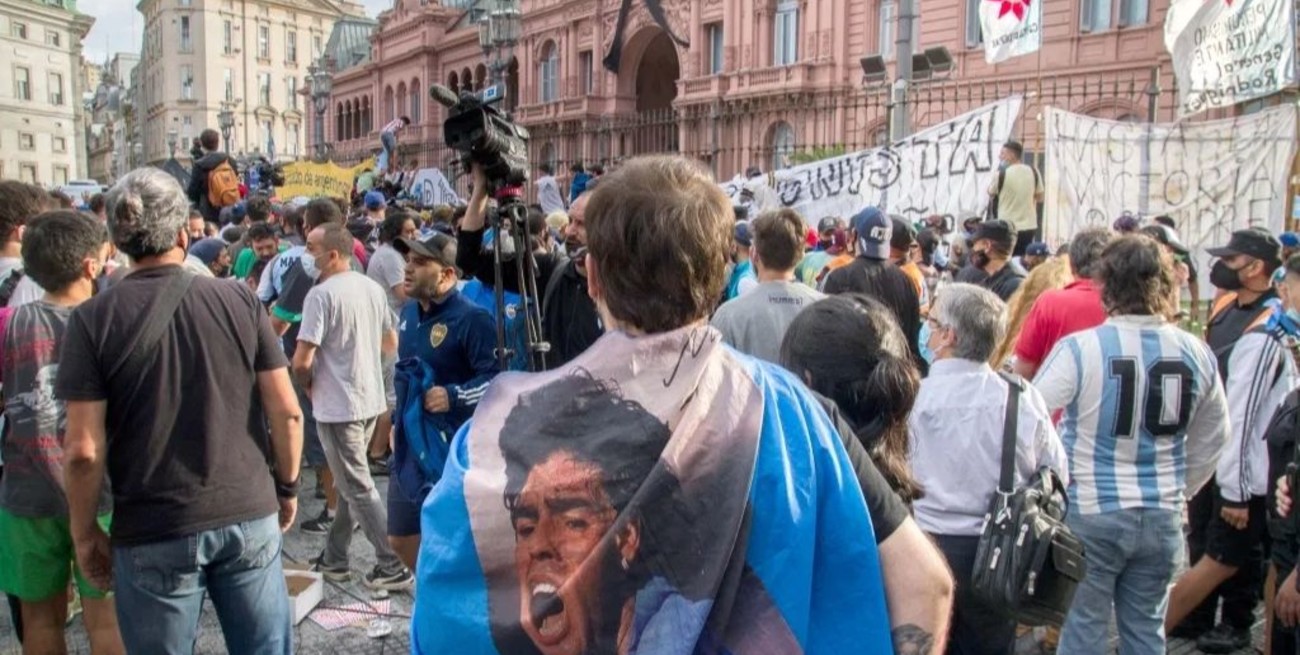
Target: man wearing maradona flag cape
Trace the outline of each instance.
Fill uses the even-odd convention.
[[[636,159],[604,180],[588,205],[589,289],[610,331],[587,352],[559,370],[537,375],[505,374],[495,379],[472,420],[456,437],[442,478],[425,503],[412,641],[415,653],[587,654],[788,653],[891,653],[889,621],[867,507],[834,427],[814,398],[790,374],[726,347],[705,321],[722,288],[733,219],[730,203],[705,172],[681,157]]]

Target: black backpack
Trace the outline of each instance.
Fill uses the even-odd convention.
[[[1068,503],[1064,486],[1055,472],[1043,466],[1022,488],[1013,490],[1017,416],[1023,379],[1003,374],[1009,385],[1009,392],[1003,438],[1000,479],[986,515],[972,572],[972,588],[975,595],[991,606],[1000,608],[1011,618],[1027,626],[1062,626],[1076,590],[1086,571],[1083,545],[1064,523]]]
[[[2,282],[0,282],[0,307],[7,307],[18,285],[25,276],[24,270],[18,269],[12,271],[10,275]]]

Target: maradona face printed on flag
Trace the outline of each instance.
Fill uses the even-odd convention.
[[[721,440],[738,426],[718,423],[704,398],[715,396],[721,372],[700,364],[717,345],[703,328],[685,347],[653,353],[663,374],[618,379],[575,368],[520,396],[503,420],[495,453],[475,454],[476,461],[493,464],[468,471],[466,488],[475,540],[487,583],[492,638],[499,652],[557,655],[694,652],[696,644],[716,640],[707,636],[706,623],[734,551],[744,552],[743,522],[757,438],[757,406],[749,421],[752,438]],[[765,599],[757,579],[747,574],[731,582],[731,594],[745,581],[749,593]],[[671,419],[677,430],[640,401],[686,411]],[[779,613],[772,612],[777,634],[786,633]],[[487,487],[468,484],[480,474]]]
[[[741,356],[723,345],[716,329],[700,326],[636,338],[612,331],[562,369],[539,374],[503,373],[494,379],[472,419],[454,439],[443,473],[424,505],[412,639],[412,652],[517,655],[716,655],[889,653],[887,614],[867,509],[831,424],[813,398],[798,396],[795,377]]]

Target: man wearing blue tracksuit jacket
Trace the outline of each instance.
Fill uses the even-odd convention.
[[[398,239],[393,247],[407,258],[404,286],[408,301],[400,310],[398,359],[419,358],[433,369],[438,384],[423,392],[423,410],[446,419],[451,435],[472,416],[489,383],[499,370],[495,355],[495,331],[493,316],[457,291],[456,239],[436,232],[425,239]],[[389,477],[388,522],[389,541],[402,560],[413,569],[419,547],[422,494],[398,487],[398,474]]]

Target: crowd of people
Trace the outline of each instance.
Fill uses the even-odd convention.
[[[372,183],[354,198],[287,202],[239,189],[239,171],[208,129],[188,189],[160,169],[135,169],[81,212],[37,186],[0,180],[0,372],[5,402],[0,483],[0,577],[25,653],[63,653],[69,603],[79,598],[93,653],[192,653],[204,597],[211,599],[231,653],[292,653],[293,631],[280,554],[284,531],[326,536],[310,566],[331,581],[415,595],[410,647],[417,653],[899,652],[1007,655],[1025,627],[973,589],[977,554],[1003,466],[1019,486],[1048,470],[1066,486],[1068,530],[1083,544],[1086,568],[1060,630],[1048,630],[1043,647],[1065,655],[1104,653],[1113,625],[1121,653],[1163,653],[1169,636],[1191,638],[1207,654],[1246,648],[1260,602],[1268,622],[1265,653],[1299,653],[1300,587],[1288,478],[1300,412],[1300,238],[1247,227],[1210,251],[1215,299],[1201,317],[1193,255],[1168,217],[1121,216],[1110,229],[1084,229],[1053,249],[1039,239],[1035,210],[1043,180],[1008,142],[985,216],[931,216],[915,223],[870,206],[844,218],[770,209],[750,217],[696,164],[675,155],[632,159],[613,169],[574,167],[565,191],[548,164],[541,167],[524,225],[498,239],[490,179],[473,166],[469,203],[421,214],[396,207]],[[529,349],[542,340],[546,371],[530,372],[504,349]],[[529,258],[530,282],[497,272],[494,255]],[[358,530],[376,554],[373,569],[354,571],[352,539]],[[311,493],[325,500],[321,514],[299,517],[297,499]],[[536,336],[520,322],[531,308],[541,316]],[[404,122],[384,128],[390,152]],[[509,311],[498,313],[493,288],[500,285]]]

